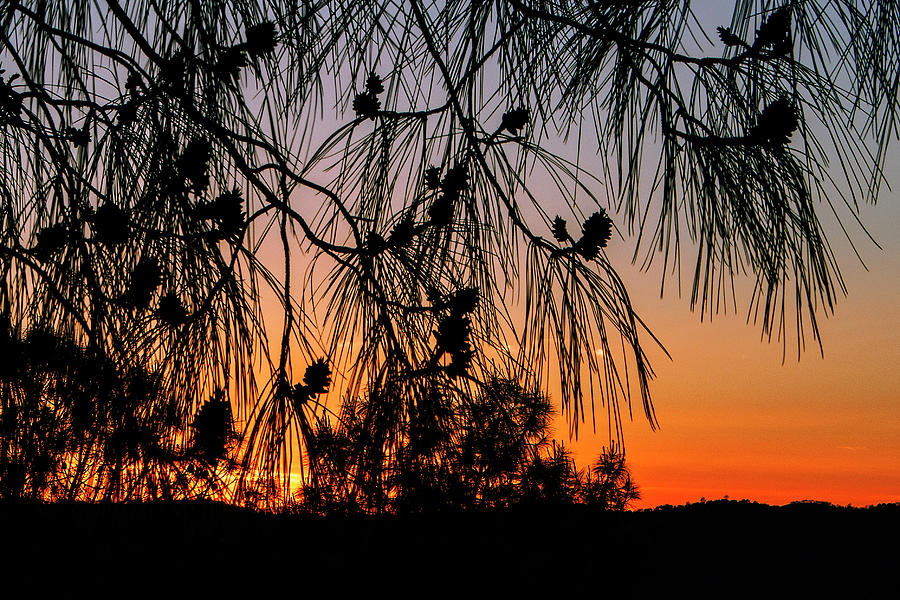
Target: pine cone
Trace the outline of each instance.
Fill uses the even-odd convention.
[[[176,161],[176,166],[180,175],[187,181],[187,188],[199,194],[204,192],[209,185],[208,164],[211,157],[212,147],[207,140],[200,138],[190,141]]]
[[[559,216],[556,216],[553,222],[552,227],[553,235],[557,242],[563,243],[569,240],[570,238],[567,228],[566,221]]]
[[[451,361],[445,370],[450,377],[455,378],[464,375],[468,370],[474,357],[474,352],[471,348],[470,344],[466,342],[463,347],[451,354]]]
[[[436,307],[442,306],[442,294],[437,288],[433,287],[428,287],[426,290],[426,298],[430,304]]]
[[[740,38],[734,34],[730,28],[719,26],[721,27],[717,27],[718,35],[724,45],[730,47],[742,46],[746,43]]]
[[[425,170],[424,177],[426,187],[430,190],[436,190],[440,188],[441,184],[440,173],[440,167],[431,166]]]
[[[162,84],[173,94],[180,95],[185,93],[185,83],[187,76],[188,63],[185,54],[179,53],[165,60],[161,66],[160,77]]]
[[[213,465],[225,457],[229,442],[234,433],[232,413],[230,403],[225,397],[224,392],[220,391],[216,395],[201,406],[192,424],[194,431],[194,449],[200,459],[209,464]]]
[[[435,334],[438,350],[452,354],[464,350],[467,344],[471,329],[471,322],[468,317],[455,315],[451,315],[441,321]]]
[[[323,357],[316,361],[307,367],[304,376],[304,383],[311,394],[321,394],[329,391],[331,380],[331,370],[327,362]]]
[[[756,123],[748,132],[748,137],[754,142],[770,146],[783,146],[789,144],[793,133],[799,126],[799,116],[794,106],[785,96],[782,96],[764,108]]]
[[[441,184],[441,188],[445,195],[450,196],[451,200],[457,199],[461,192],[468,188],[468,171],[466,165],[458,164],[448,170]]]
[[[245,52],[240,47],[231,47],[224,50],[220,55],[214,67],[219,76],[230,82],[235,83],[239,80],[241,69],[248,66],[249,63]]]
[[[593,260],[598,256],[601,249],[606,247],[611,237],[612,231],[612,222],[604,210],[602,209],[590,216],[583,225],[583,233],[582,237],[576,244],[576,250],[587,260]]]
[[[380,254],[387,248],[387,244],[382,236],[376,232],[370,232],[367,233],[365,242],[365,247],[368,252],[374,255]]]
[[[128,218],[125,212],[116,205],[110,202],[105,204],[98,208],[96,212],[90,219],[94,237],[101,244],[112,246],[120,244],[129,240],[130,227]]]
[[[445,194],[441,194],[432,204],[428,210],[430,220],[432,224],[439,226],[449,225],[452,221],[453,217],[453,201]]]
[[[258,57],[273,52],[277,45],[277,30],[275,24],[268,21],[247,27],[246,30],[246,41],[244,45],[248,53],[253,57]]]
[[[193,213],[196,218],[203,220],[210,220],[216,222],[217,228],[211,235],[214,240],[228,239],[239,234],[245,222],[243,207],[243,199],[237,190],[232,190],[219,195],[214,201],[199,203]]]
[[[353,102],[353,109],[357,117],[368,118],[374,121],[382,105],[376,95],[367,92],[357,94]]]
[[[384,92],[384,88],[382,80],[376,73],[372,72],[368,77],[366,83],[366,89],[369,94],[376,96]]]
[[[131,276],[128,290],[123,299],[127,305],[137,308],[145,309],[149,306],[153,294],[162,282],[162,273],[157,261],[150,259],[141,259],[135,268]]]
[[[40,262],[45,262],[64,248],[69,238],[69,232],[67,226],[61,223],[57,223],[43,228],[38,232],[35,246],[31,248],[31,252]]]
[[[157,311],[158,318],[169,325],[175,326],[183,324],[187,318],[187,312],[175,292],[169,292],[160,299]]]
[[[125,88],[129,93],[130,96],[135,97],[138,95],[139,91],[142,86],[142,80],[140,76],[136,73],[130,72],[126,79]]]
[[[91,138],[86,128],[81,129],[73,127],[68,127],[65,131],[67,137],[74,147],[86,147],[89,143]]]
[[[0,76],[0,119],[5,122],[17,120],[23,105],[22,95],[14,90],[9,84],[15,77],[14,75],[10,80],[4,81]],[[1,75],[4,70],[0,70]]]
[[[415,233],[414,226],[414,222],[411,216],[407,215],[399,222],[394,227],[389,237],[389,242],[392,247],[397,248],[402,248],[409,244],[412,240]]]
[[[295,411],[299,414],[302,412],[302,405],[309,401],[313,395],[308,387],[299,383],[291,387],[287,385],[284,395],[291,400]]]
[[[524,107],[520,107],[516,109],[506,112],[503,116],[501,124],[502,128],[516,134],[528,124],[530,114],[530,110]]]
[[[770,14],[768,18],[764,20],[757,31],[756,39],[754,43],[755,48],[782,44],[791,37],[791,9],[790,5],[785,5]]]
[[[449,302],[453,314],[459,316],[465,315],[474,311],[477,307],[479,296],[479,292],[477,288],[471,287],[460,289]]]

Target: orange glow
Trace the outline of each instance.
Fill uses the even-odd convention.
[[[894,328],[900,321],[900,277],[900,240],[891,235],[900,228],[900,212],[888,196],[882,205],[864,212],[863,219],[884,250],[865,249],[868,272],[845,253],[841,263],[849,297],[839,299],[834,316],[820,319],[824,358],[810,338],[798,362],[795,343],[790,337],[784,363],[781,342],[761,340],[759,327],[733,311],[702,321],[672,289],[659,299],[659,272],[641,273],[631,265],[627,248],[610,249],[610,256],[624,280],[637,310],[672,355],[671,361],[644,339],[657,375],[651,387],[661,429],[653,433],[636,403],[633,420],[625,422],[624,431],[628,463],[643,495],[638,508],[728,497],[779,505],[805,499],[860,506],[900,500],[900,349]],[[587,467],[607,442],[604,408],[597,406],[596,435],[588,422],[579,428],[579,440],[567,440],[567,425],[560,417],[555,436],[575,451],[578,466]],[[336,410],[341,394],[331,393],[327,405]],[[272,323],[279,322],[277,303],[271,303]],[[551,381],[547,391],[556,399],[558,382]],[[303,261],[297,261],[297,280],[303,279]],[[296,355],[292,361],[303,370],[304,359]],[[336,390],[341,388],[341,374],[335,374]],[[738,308],[745,306],[746,297],[738,296]]]
[[[777,504],[806,499],[861,506],[900,501],[900,349],[895,328],[900,321],[900,277],[900,242],[896,235],[900,218],[895,195],[889,194],[882,205],[864,211],[863,219],[884,250],[864,249],[868,272],[846,254],[841,263],[849,295],[838,302],[835,315],[820,322],[825,357],[809,344],[798,363],[790,338],[784,365],[781,344],[760,341],[759,327],[745,322],[744,315],[725,315],[703,323],[688,310],[687,301],[673,296],[658,301],[658,276],[622,269],[635,305],[674,357],[670,362],[659,352],[652,356],[658,376],[652,388],[661,429],[654,434],[638,412],[624,427],[627,456],[643,495],[639,508],[725,497]],[[570,443],[581,466],[589,463],[606,441],[602,434],[593,437],[586,426],[579,440]]]

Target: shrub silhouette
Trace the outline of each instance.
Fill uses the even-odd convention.
[[[613,510],[623,510],[641,497],[637,486],[632,479],[623,454],[614,446],[603,450],[592,467],[588,469],[581,487],[581,499],[585,504],[593,506],[597,505]]]
[[[371,391],[363,397],[347,400],[336,419],[319,419],[307,448],[312,478],[297,497],[297,509],[318,514],[405,513],[468,509],[493,509],[536,505],[585,503],[604,509],[623,510],[640,497],[622,455],[613,450],[604,451],[592,470],[578,470],[570,453],[560,444],[550,440],[553,411],[547,397],[507,379],[493,378],[470,391],[443,386],[433,377],[420,382],[419,396],[385,403],[381,393],[402,393],[398,389]],[[410,413],[406,419],[382,412],[385,407],[408,406]]]
[[[12,328],[7,318],[0,325],[0,350],[5,358],[0,384],[0,498],[46,500],[114,500],[196,498],[207,497],[224,484],[216,463],[224,458],[233,443],[230,407],[221,394],[200,406],[194,421],[193,442],[181,429],[183,417],[173,412],[176,406],[161,395],[159,375],[135,366],[121,365],[94,349],[81,347],[66,336],[48,330],[34,329],[22,335]]]

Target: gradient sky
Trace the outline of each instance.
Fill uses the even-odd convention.
[[[746,322],[748,295],[738,299],[738,312],[700,321],[700,314],[690,312],[688,286],[683,298],[674,289],[667,289],[664,299],[659,297],[660,270],[644,273],[629,264],[633,244],[620,254],[611,249],[611,257],[629,288],[633,304],[673,356],[671,361],[657,351],[653,365],[658,375],[652,389],[661,429],[653,433],[637,407],[634,420],[625,426],[626,453],[634,476],[643,491],[642,507],[725,497],[777,504],[806,499],[858,505],[900,501],[900,341],[896,330],[900,322],[900,150],[895,139],[884,169],[890,187],[883,190],[877,205],[862,207],[861,220],[878,245],[869,240],[863,231],[845,219],[863,266],[825,205],[818,212],[836,255],[849,293],[837,303],[834,315],[820,322],[825,356],[811,343],[798,361],[794,344],[783,363],[782,344],[761,339],[759,326]],[[710,31],[730,21],[731,2],[698,2],[693,6]],[[571,444],[581,465],[589,464],[607,440],[604,435],[583,435]]]
[[[900,150],[896,141],[886,165],[888,183],[877,206],[863,206],[860,218],[881,249],[857,227],[848,229],[865,266],[859,261],[825,205],[818,211],[839,263],[849,294],[838,301],[834,315],[819,320],[825,355],[810,338],[798,361],[795,342],[790,338],[785,360],[781,341],[761,339],[760,326],[747,322],[748,294],[739,295],[737,311],[704,319],[690,310],[689,299],[670,286],[660,299],[660,270],[642,272],[630,262],[635,241],[614,239],[607,253],[628,287],[634,307],[671,354],[672,360],[647,345],[657,376],[651,388],[661,429],[652,431],[638,406],[624,430],[628,462],[643,495],[639,508],[727,497],[777,504],[806,499],[858,505],[900,501],[900,346],[896,331],[900,316],[897,299],[900,294]],[[556,435],[575,451],[579,466],[587,466],[607,442],[605,418],[601,409],[595,436],[589,425],[581,427],[579,440],[566,440],[567,425],[560,419]],[[731,3],[697,2],[694,8],[713,33],[715,25],[729,23]],[[689,294],[692,249],[684,251],[683,292]],[[584,169],[600,174],[601,158],[581,157]],[[553,382],[547,392],[559,398]]]
[[[900,205],[900,159],[895,146],[885,169],[893,188],[884,191],[877,206],[864,206],[861,219],[882,250],[858,231],[853,236],[866,267],[861,264],[838,231],[828,227],[849,293],[839,301],[833,316],[821,321],[824,356],[812,345],[799,358],[789,350],[783,364],[781,343],[761,340],[759,327],[746,321],[746,296],[737,314],[717,315],[711,322],[690,311],[688,298],[679,298],[676,290],[659,299],[659,272],[642,273],[630,265],[625,252],[616,265],[628,285],[635,306],[672,355],[671,362],[657,351],[653,365],[658,375],[652,389],[661,429],[653,433],[639,411],[625,429],[626,454],[643,493],[642,507],[725,497],[777,504],[804,499],[859,505],[900,501],[900,344],[896,332],[900,319]],[[572,445],[581,464],[589,463],[606,441],[604,436],[583,435]]]

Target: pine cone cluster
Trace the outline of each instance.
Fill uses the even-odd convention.
[[[212,150],[211,144],[206,139],[198,138],[190,141],[176,161],[176,167],[179,174],[185,181],[187,190],[201,195],[208,188],[210,179],[208,171]]]
[[[471,333],[471,320],[469,316],[477,307],[479,293],[476,288],[463,288],[444,302],[438,294],[431,293],[429,297],[434,305],[440,307],[449,306],[449,314],[440,321],[434,334],[436,339],[436,345],[439,355],[445,353],[450,355],[451,361],[445,370],[452,378],[465,374],[469,367],[474,354],[469,340]]]
[[[353,102],[353,109],[357,117],[366,118],[373,120],[377,117],[378,113],[381,109],[381,102],[377,95],[384,91],[384,87],[381,79],[376,73],[371,73],[367,79],[365,91],[356,95]]]
[[[590,216],[583,224],[583,233],[581,238],[574,246],[576,250],[587,260],[592,260],[599,256],[600,250],[606,247],[611,237],[612,231],[612,221],[603,208]]]
[[[193,213],[196,218],[214,223],[216,227],[207,236],[214,241],[234,238],[239,235],[245,223],[243,208],[244,200],[236,189],[222,194],[212,201],[199,203]]]
[[[528,108],[520,107],[518,108],[507,112],[502,116],[501,128],[508,131],[513,134],[516,135],[529,123],[530,111]]]
[[[291,387],[285,382],[285,392],[292,402],[294,406],[295,411],[301,411],[302,405],[311,399],[316,395],[326,393],[329,391],[331,383],[331,370],[326,359],[320,358],[308,366],[304,375],[303,383],[299,383]]]

